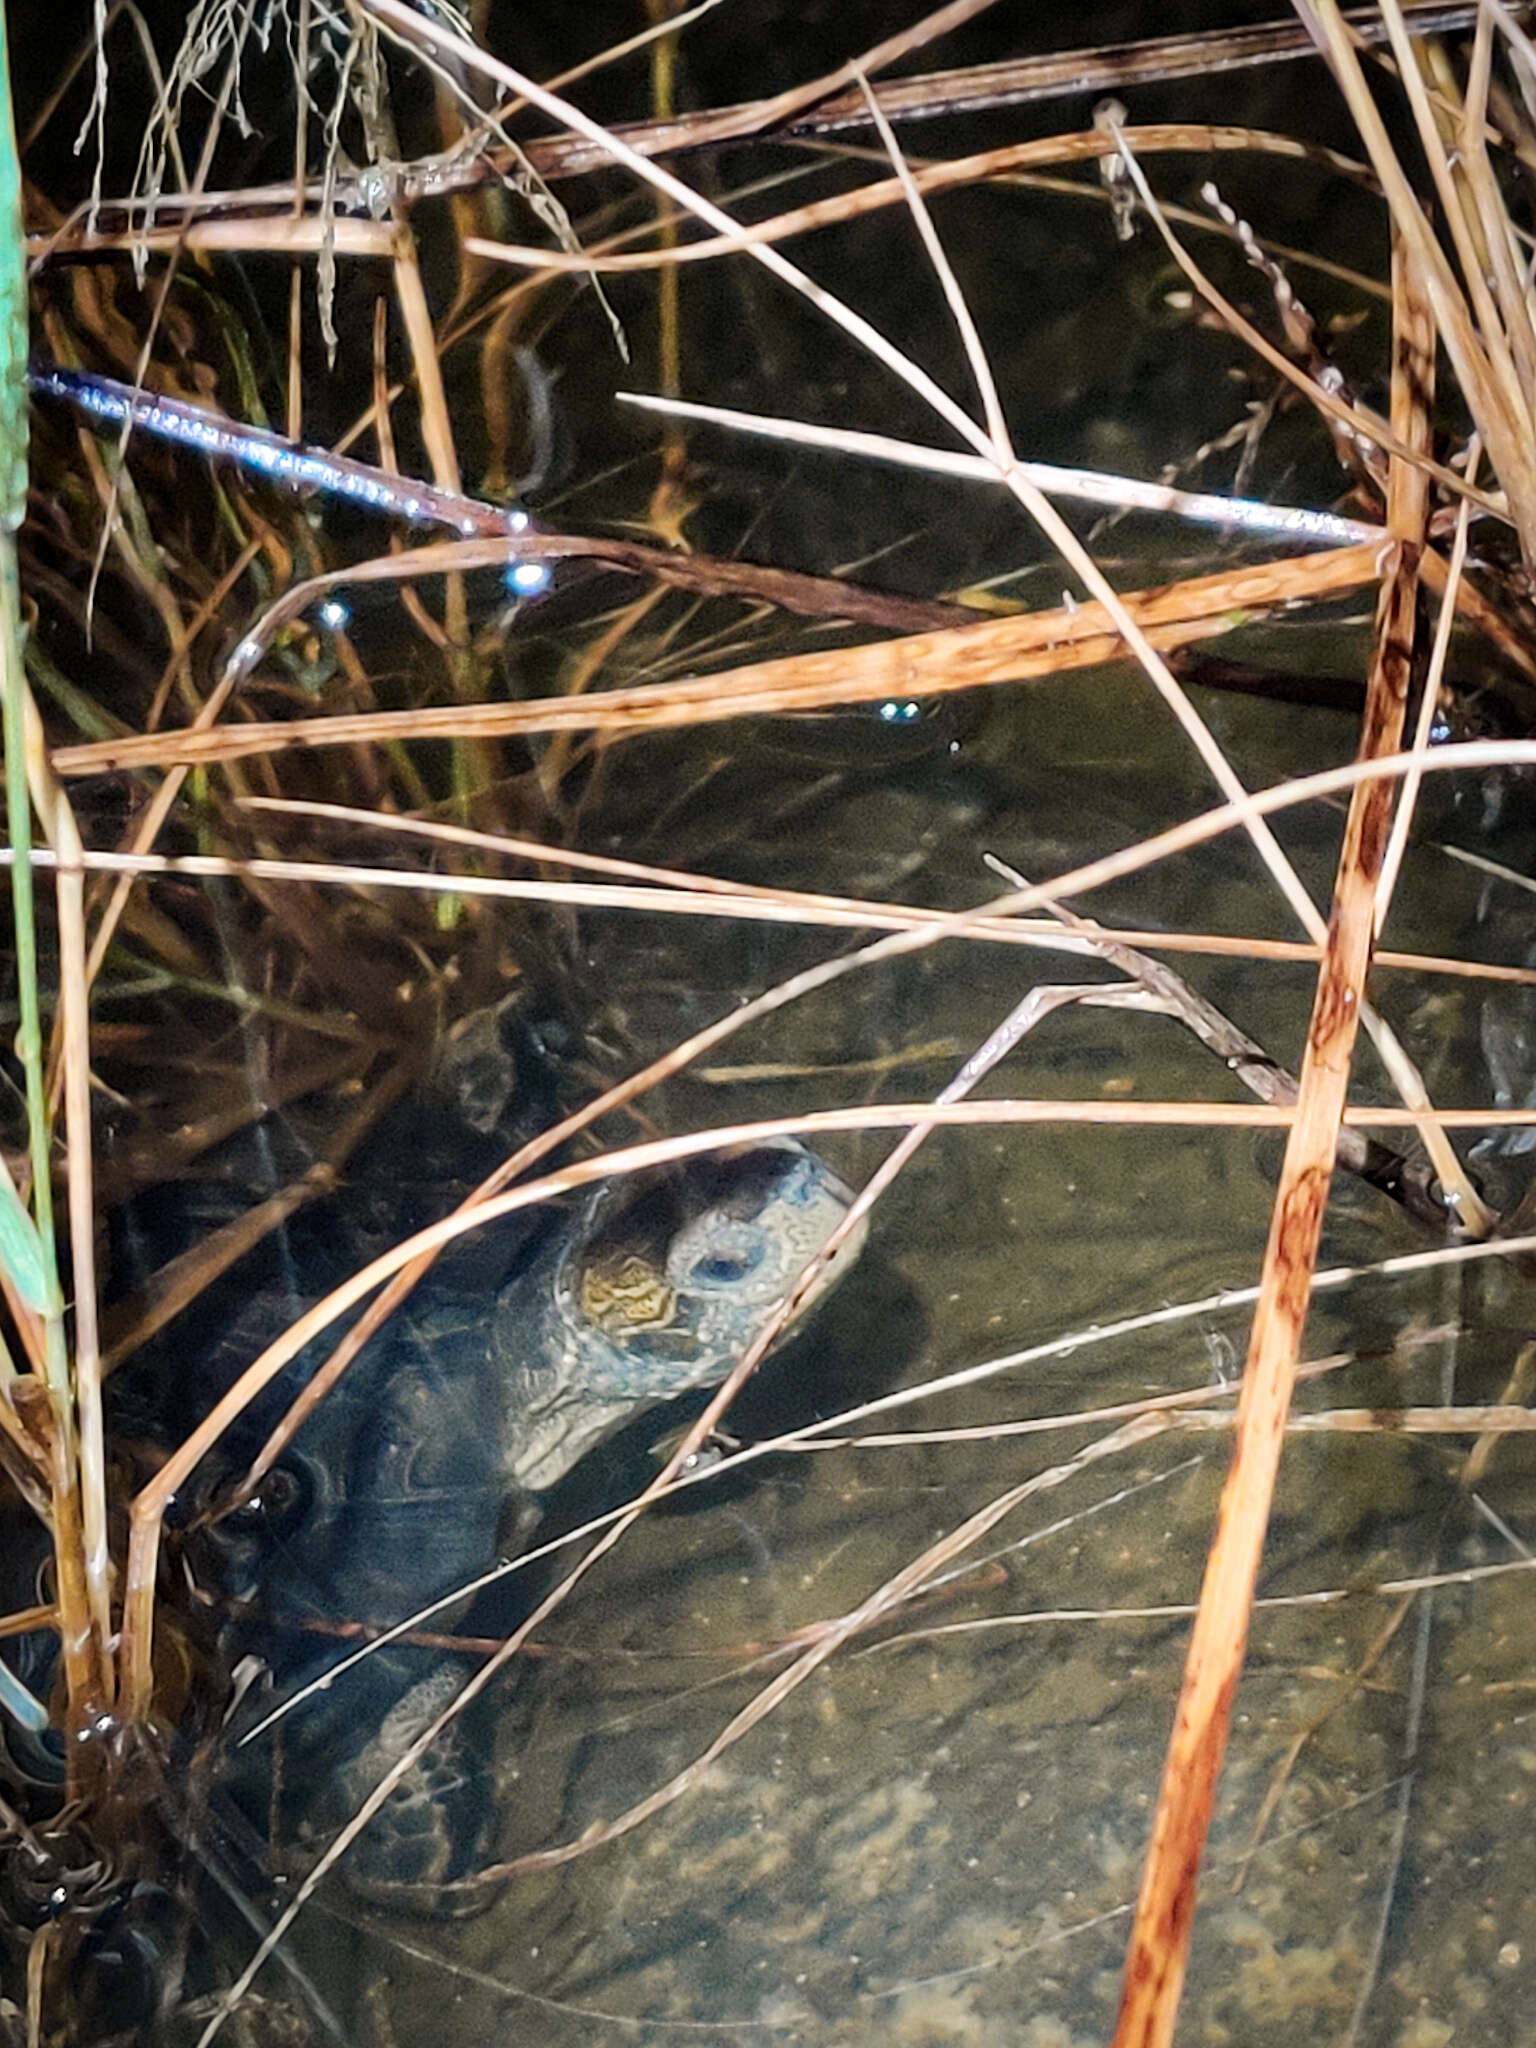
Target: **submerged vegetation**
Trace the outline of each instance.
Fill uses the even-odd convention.
[[[1244,2040],[1448,2041],[1468,2012],[1508,2039],[1529,1915],[1489,1791],[1514,1783],[1527,1590],[1536,932],[1527,913],[1536,694],[1536,44],[1507,0],[1296,11],[1084,49],[1051,10],[1021,31],[985,0],[821,11],[656,1],[549,30],[547,10],[304,0],[81,11],[75,48],[12,0],[18,129],[0,164],[0,611],[10,908],[1,1210],[0,2038],[22,2042],[401,2039],[504,2034],[508,2002],[541,2040],[651,2039],[717,2025],[751,2041],[1171,2041],[1187,1976],[1197,2025]],[[552,1300],[586,1321],[561,1370],[663,1362],[571,1423],[566,1381],[541,1394]],[[1475,1826],[1484,1875],[1434,1904],[1444,1942],[1406,1940],[1404,1868],[1454,1869]],[[764,1392],[756,1369],[869,1239],[865,1257]],[[1435,1775],[1435,1714],[1478,1768]],[[704,1338],[677,1306],[691,1284],[723,1305]],[[686,1388],[699,1398],[631,1436],[619,1425]],[[426,1608],[419,1553],[455,1563]]]

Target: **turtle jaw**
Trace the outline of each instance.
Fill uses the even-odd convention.
[[[511,1485],[531,1494],[546,1493],[574,1468],[583,1456],[651,1402],[637,1403],[632,1399],[601,1400],[574,1396],[552,1387],[546,1400],[522,1407],[517,1440],[507,1467]]]

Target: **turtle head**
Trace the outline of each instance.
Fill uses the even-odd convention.
[[[510,1360],[518,1405],[510,1420],[512,1476],[524,1487],[541,1491],[563,1476],[592,1444],[646,1407],[723,1379],[740,1355],[785,1303],[849,1209],[852,1192],[814,1153],[787,1137],[688,1162],[654,1175],[602,1184],[569,1231],[526,1278],[543,1298],[526,1304],[521,1341],[534,1352]],[[862,1227],[837,1251],[800,1313],[848,1270],[862,1249]]]

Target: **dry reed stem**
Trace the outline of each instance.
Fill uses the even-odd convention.
[[[438,354],[438,346],[410,227],[402,217],[397,217],[393,248],[393,272],[397,302],[415,370],[422,436],[435,483],[441,489],[462,497],[462,478]],[[467,603],[461,577],[449,576],[445,589],[445,631],[452,646],[463,647],[468,641]]]
[[[1075,1126],[1120,1126],[1136,1128],[1288,1129],[1295,1119],[1294,1104],[1183,1099],[996,1098],[945,1105],[930,1099],[857,1104],[724,1125],[647,1140],[644,1148],[626,1147],[602,1155],[615,1174],[643,1172],[714,1149],[747,1146],[789,1135],[864,1132],[932,1122],[936,1125],[1015,1125],[1059,1122]],[[1445,1131],[1515,1131],[1536,1127],[1536,1107],[1506,1108],[1471,1105],[1422,1111],[1424,1119]],[[1342,1112],[1343,1124],[1359,1130],[1413,1132],[1421,1113],[1398,1106],[1349,1103]],[[591,1182],[595,1161],[589,1157],[539,1183],[538,1199],[547,1200]],[[483,1212],[421,1249],[444,1243],[472,1222],[495,1220],[513,1210],[483,1205]],[[388,1269],[375,1274],[374,1285],[403,1263],[398,1244],[383,1256]],[[1517,1239],[1490,1240],[1491,1251],[1512,1259]],[[1099,995],[1112,994],[1112,984],[1091,984]],[[519,1187],[513,1208],[522,1206],[527,1190]],[[352,1304],[352,1295],[336,1312]]]
[[[1492,10],[1481,8],[1478,17],[1465,100],[1450,137],[1455,150],[1454,173],[1469,186],[1469,218],[1488,253],[1503,330],[1513,358],[1521,406],[1528,420],[1536,406],[1536,341],[1518,241],[1489,159],[1487,115],[1494,31]]]
[[[45,1438],[55,1569],[61,1664],[65,1678],[68,1732],[77,1738],[91,1728],[112,1697],[112,1685],[103,1663],[110,1633],[100,1628],[105,1490],[98,1393],[88,1360],[84,1394],[68,1355],[60,1294],[50,1285],[48,1306],[41,1317],[46,1398],[28,1417]],[[88,1047],[83,1050],[83,926],[78,866],[72,879],[58,887],[61,975],[74,983],[66,1040],[69,1079],[69,1195],[72,1230],[83,1226],[88,1248],[95,1241],[90,1192],[89,1085]],[[58,788],[47,768],[42,725],[24,681],[20,686],[26,785],[45,832],[58,843],[59,825],[54,798]],[[106,1761],[99,1746],[75,1740],[66,1749],[66,1784],[71,1798],[93,1790]],[[93,1340],[94,1278],[87,1262],[92,1292],[86,1306],[86,1342]],[[60,850],[66,865],[79,844],[70,829]],[[83,1447],[82,1430],[92,1439]]]
[[[85,1575],[85,1538],[82,1524],[79,1471],[71,1416],[68,1429],[55,1422],[49,1433],[49,1488],[56,1577],[55,1595],[61,1662],[68,1697],[70,1734],[79,1735],[91,1724],[108,1693],[98,1663],[90,1594]],[[71,1795],[83,1793],[104,1761],[98,1745],[74,1742],[68,1747]]]
[[[29,697],[29,743],[39,765],[35,780],[46,783],[38,809],[57,860],[56,885],[59,1002],[66,1145],[65,1163],[73,1287],[72,1381],[76,1415],[84,1579],[94,1635],[92,1697],[71,1707],[77,1719],[96,1709],[110,1709],[113,1691],[112,1559],[109,1545],[106,1452],[101,1397],[102,1372],[98,1329],[89,1008],[82,848],[77,825],[61,786],[45,769],[42,729]]]
[[[183,248],[194,253],[268,253],[291,256],[318,255],[329,248],[339,255],[389,261],[396,251],[394,224],[342,215],[330,223],[318,216],[295,217],[287,212],[271,217],[195,220],[184,228],[168,227],[139,232],[129,229],[113,232],[59,227],[27,237],[29,261],[40,264],[86,254],[120,252],[173,253]],[[230,194],[226,200],[237,201],[242,195]]]
[[[1096,93],[1118,93],[1140,84],[1215,73],[1312,55],[1314,44],[1299,24],[1281,20],[1223,31],[1171,35],[1115,45],[1033,54],[1014,59],[887,81],[876,88],[881,111],[891,122],[944,116]],[[650,122],[619,126],[614,132],[641,154],[660,154],[708,147],[714,140],[782,129],[795,138],[821,136],[864,125],[864,109],[858,92],[850,89],[811,103],[803,117],[783,116],[775,102],[706,111],[669,124]],[[530,155],[547,177],[556,178],[601,169],[607,159],[584,137],[558,134],[530,144]],[[1476,18],[1477,5],[1437,5],[1432,2],[1404,10],[1414,35],[1424,36],[1466,27]],[[1346,14],[1351,32],[1364,46],[1382,43],[1386,34],[1374,7]],[[756,112],[757,128],[741,125]],[[872,52],[865,69],[879,69]]]
[[[428,819],[412,818],[317,800],[254,797],[242,801],[241,808],[354,825],[399,840],[419,838],[441,845],[461,845],[495,856],[614,876],[651,885],[653,893],[642,900],[667,905],[663,890],[760,903],[783,912],[786,921],[829,922],[900,929],[939,919],[949,914],[933,908],[742,883],[705,874],[660,867]],[[982,919],[958,936],[975,941],[986,939],[1095,958],[1102,944],[1258,961],[1316,962],[1321,950],[1306,941],[1282,941],[1094,925],[1093,939],[1077,939],[1055,916],[1038,919]],[[1374,966],[1536,986],[1536,970],[1385,950],[1373,953]],[[400,880],[397,870],[375,870],[370,872]],[[331,869],[328,878],[337,880],[343,871]]]
[[[1459,616],[1481,633],[1497,651],[1498,656],[1529,683],[1536,683],[1536,653],[1523,633],[1508,621],[1480,590],[1463,578],[1454,588],[1456,610]],[[1446,560],[1431,548],[1421,557],[1420,570],[1421,580],[1433,594],[1442,599],[1452,589]]]
[[[1251,1331],[1237,1416],[1237,1436],[1201,1590],[1125,1967],[1113,2048],[1167,2048],[1172,2041],[1194,1920],[1196,1887],[1246,1646],[1253,1591],[1267,1525],[1358,1028],[1375,924],[1375,892],[1385,854],[1393,794],[1388,785],[1364,785],[1351,798],[1338,865],[1333,905]],[[1417,569],[1427,513],[1427,480],[1420,465],[1391,460],[1387,518],[1394,537],[1385,567],[1360,745],[1361,760],[1380,759],[1396,746],[1404,722],[1414,640]],[[1396,439],[1427,442],[1435,336],[1408,242],[1394,245],[1394,333],[1391,410]]]
[[[954,915],[939,908],[815,896],[745,885],[738,889],[709,877],[677,876],[679,887],[630,887],[499,879],[472,872],[408,871],[351,864],[258,857],[129,855],[85,852],[80,863],[85,870],[132,878],[161,875],[339,887],[363,892],[389,890],[641,912],[900,933],[936,928]],[[1321,950],[1308,942],[1104,927],[1103,939],[1159,952],[1183,953],[1256,962],[1315,963]],[[948,935],[970,943],[1004,944],[1080,956],[1093,954],[1092,944],[1074,938],[1055,920],[978,914],[974,922]],[[1536,986],[1536,969],[1383,949],[1372,963],[1402,971],[1522,987]],[[261,1006],[266,1013],[322,1037],[381,1050],[383,1044],[354,1024],[267,1001]],[[346,1069],[329,1066],[309,1070],[305,1090],[323,1087]],[[582,865],[564,848],[543,848],[538,856],[560,866]],[[38,869],[53,865],[50,853],[33,856]],[[1140,864],[1129,856],[1125,872],[1135,872]],[[0,870],[10,863],[0,848]]]
[[[1492,14],[1480,8],[1471,54],[1466,96],[1463,101],[1450,68],[1422,46],[1410,43],[1396,0],[1385,0],[1382,9],[1424,150],[1458,254],[1474,317],[1474,332],[1498,384],[1517,432],[1530,441],[1536,397],[1536,338],[1532,331],[1530,307],[1521,277],[1524,261],[1488,159],[1486,114],[1493,40]],[[1438,85],[1432,102],[1428,84]]]
[[[1458,511],[1456,532],[1444,590],[1441,595],[1430,658],[1421,695],[1413,742],[1413,755],[1419,762],[1427,754],[1442,687],[1451,634],[1466,560],[1470,507],[1464,499]],[[1417,766],[1405,776],[1384,860],[1378,896],[1376,927],[1378,942],[1386,921],[1409,840],[1422,774]],[[1475,434],[1468,450],[1468,477],[1475,476],[1481,442]],[[1373,956],[1378,963],[1383,956],[1378,952]]]
[[[1447,339],[1448,352],[1457,362],[1459,344],[1482,345],[1478,364],[1483,376],[1462,386],[1475,418],[1486,408],[1501,410],[1512,424],[1527,413],[1513,337],[1506,328],[1496,296],[1496,241],[1507,244],[1508,222],[1503,223],[1496,238],[1489,238],[1476,212],[1465,160],[1453,167],[1443,126],[1450,126],[1449,109],[1444,121],[1431,101],[1419,52],[1409,41],[1394,0],[1383,0],[1382,11],[1397,61],[1398,73],[1418,131],[1421,148],[1440,202],[1440,217],[1455,249],[1470,308],[1460,307],[1454,331]],[[1423,255],[1421,244],[1440,250],[1422,214],[1423,225],[1406,220],[1400,230]],[[1482,122],[1468,139],[1475,155],[1482,149]],[[1487,16],[1481,14],[1477,42],[1485,39]]]
[[[1123,510],[1162,513],[1277,544],[1383,542],[1386,530],[1376,523],[1289,505],[1186,489],[1109,472],[1018,461],[1018,472],[1051,496]],[[669,419],[692,420],[801,447],[994,486],[1001,482],[994,464],[979,457],[880,434],[623,390],[615,394],[619,402]]]
[[[1187,1412],[1223,1417],[1229,1425],[1235,1419],[1229,1409],[1201,1404],[1235,1402],[1239,1391],[1238,1382],[1205,1382],[1167,1393],[1050,1415],[998,1420],[983,1424],[900,1431],[871,1431],[838,1435],[847,1426],[842,1418],[829,1418],[820,1426],[826,1433],[809,1443],[794,1435],[779,1441],[779,1450],[876,1449],[971,1442],[984,1443],[995,1438],[1013,1440],[1117,1422],[1152,1413],[1176,1418]],[[1336,1353],[1297,1367],[1297,1383],[1314,1380],[1360,1362],[1360,1352]],[[1291,1415],[1288,1429],[1307,1419]]]
[[[609,254],[596,250],[579,255],[473,237],[465,238],[465,250],[485,259],[542,273],[594,271],[604,275],[714,260],[751,245],[776,243],[862,218],[909,199],[904,181],[899,175],[811,202],[743,227],[738,235],[706,237],[669,248]],[[1233,124],[1171,122],[1129,126],[1124,133],[1140,153],[1256,154],[1312,163],[1352,182],[1375,184],[1369,168],[1353,158],[1279,133]],[[1116,145],[1102,129],[1092,128],[908,166],[913,189],[927,197],[1049,166],[1102,160]],[[56,236],[32,238],[63,254],[83,243],[59,242]],[[250,223],[207,223],[222,233]],[[119,237],[95,237],[110,247]],[[235,247],[231,241],[208,246]]]
[[[1529,1412],[1530,1396],[1536,1377],[1536,1345],[1528,1343],[1520,1349],[1500,1396],[1500,1406],[1514,1405]],[[1497,1445],[1499,1432],[1491,1432],[1486,1436],[1481,1436],[1473,1446],[1458,1476],[1458,1485],[1468,1493],[1481,1483]]]
[[[1375,1434],[1378,1430],[1418,1437],[1489,1434],[1496,1436],[1536,1433],[1536,1412],[1528,1407],[1495,1402],[1482,1404],[1355,1408],[1344,1408],[1287,1416],[1285,1426],[1286,1434]],[[1234,1417],[1218,1412],[1196,1410],[1181,1412],[1177,1426],[1199,1431],[1233,1427]],[[1527,1565],[1536,1565],[1536,1559],[1525,1559]]]
[[[12,1638],[42,1629],[55,1627],[57,1623],[57,1612],[51,1603],[16,1611],[5,1616],[0,1622],[0,1638]]]
[[[1324,1588],[1290,1595],[1265,1596],[1254,1601],[1256,1611],[1336,1607],[1359,1598],[1412,1596],[1449,1587],[1476,1585],[1536,1569],[1536,1558],[1522,1557],[1495,1564],[1420,1575],[1405,1579],[1379,1581],[1368,1586]],[[1193,1603],[1170,1602],[1118,1607],[1032,1609],[1026,1612],[938,1625],[887,1639],[875,1647],[882,1653],[910,1641],[1069,1622],[1189,1618],[1196,1610]],[[1482,1689],[1485,1695],[1530,1687],[1536,1680],[1487,1683]],[[1246,1852],[1212,1859],[1215,1868],[1242,1868]]]
[[[242,758],[302,747],[555,731],[652,730],[747,715],[944,694],[989,684],[1035,678],[1125,659],[1126,649],[1102,606],[1085,603],[858,647],[760,662],[704,677],[564,698],[265,722],[208,731],[148,734],[57,748],[51,757],[55,771],[65,777]],[[1379,548],[1359,545],[1126,594],[1119,601],[1148,637],[1167,647],[1214,635],[1280,604],[1341,594],[1376,580]],[[348,572],[349,583],[457,567],[489,566],[516,554],[537,554],[545,536],[526,543],[442,542]],[[247,637],[258,639],[274,615],[270,610]],[[306,594],[330,580],[314,579]]]

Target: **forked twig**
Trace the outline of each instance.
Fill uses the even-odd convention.
[[[1112,938],[1091,920],[1082,918],[1066,906],[1053,902],[1049,906],[1069,931],[1075,931],[1123,973],[1134,978],[1225,1065],[1260,1101],[1291,1106],[1297,1100],[1298,1084],[1294,1077],[1170,967]],[[1337,1164],[1379,1188],[1419,1221],[1443,1230],[1447,1216],[1426,1169],[1345,1126],[1339,1133]],[[993,855],[987,865],[1018,887],[1025,886],[1023,876]]]

